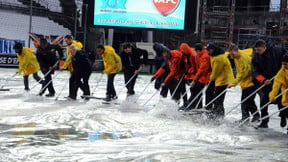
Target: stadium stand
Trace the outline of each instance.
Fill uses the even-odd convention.
[[[59,0],[38,0],[38,3],[43,6],[44,6],[51,11],[56,12],[62,13],[60,12],[62,12],[62,8]]]
[[[63,4],[60,0],[33,0],[33,5],[32,28],[30,32],[43,35],[62,35],[71,34],[71,30],[73,27],[72,18],[67,16],[62,10]],[[30,0],[0,0],[0,18],[1,22],[0,27],[0,38],[11,39],[25,40],[27,46],[29,34],[28,35],[29,29],[29,21],[30,17],[29,14],[29,10]],[[70,5],[66,12],[71,9],[71,5],[73,1],[70,1]],[[74,4],[75,7],[75,1]]]

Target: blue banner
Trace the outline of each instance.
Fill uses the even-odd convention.
[[[0,67],[17,67],[18,65],[18,61],[17,56],[12,54],[13,55],[7,54],[0,54]]]
[[[25,41],[21,40],[14,40],[4,39],[0,39],[0,54],[3,54],[16,55],[15,51],[14,51],[13,47],[16,42],[19,42],[24,45],[25,43]]]

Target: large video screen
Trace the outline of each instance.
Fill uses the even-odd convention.
[[[95,0],[94,7],[94,25],[107,26],[130,27],[143,28],[166,29],[184,30],[185,24],[185,16],[186,0]]]

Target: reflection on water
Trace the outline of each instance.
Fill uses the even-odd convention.
[[[23,123],[19,124],[13,125],[0,124],[0,131],[1,129],[0,135],[2,139],[0,143],[0,147],[17,147],[17,145],[28,145],[33,146],[40,145],[38,146],[51,145],[56,145],[60,144],[64,141],[72,140],[79,141],[84,141],[111,140],[128,139],[126,138],[137,137],[144,135],[139,133],[132,134],[131,132],[122,132],[118,131],[104,132],[98,130],[94,132],[80,132],[69,126],[63,126],[60,128],[48,128],[42,127],[36,123]]]
[[[122,104],[105,105],[99,100],[84,101],[80,99],[73,102],[63,100],[68,93],[68,88],[63,91],[57,102],[55,98],[35,97],[39,89],[32,90],[28,93],[23,93],[22,76],[17,85],[7,92],[1,92],[0,97],[0,161],[25,161],[29,162],[34,161],[68,161],[90,161],[125,162],[129,161],[138,162],[165,162],[216,161],[287,161],[288,144],[286,130],[279,127],[279,118],[275,116],[269,123],[269,129],[257,130],[251,127],[245,127],[239,128],[235,127],[235,121],[241,118],[241,108],[237,109],[221,122],[207,121],[206,115],[193,114],[189,115],[177,112],[177,105],[167,97],[166,99],[155,96],[146,106],[142,106],[151,95],[155,93],[152,84],[138,100],[137,94],[141,94],[144,87],[150,80],[150,76],[143,76],[137,80],[135,97],[126,99],[123,79],[123,75],[118,74],[115,79],[115,84],[119,97],[118,102]],[[229,89],[225,106],[229,110],[240,101],[239,95],[240,89]],[[62,72],[61,78],[55,79],[55,91],[62,89],[71,73]],[[94,94],[97,98],[105,95],[106,79],[104,76]],[[98,81],[100,75],[93,73],[91,77]],[[92,81],[91,89],[99,83]],[[271,106],[269,110],[276,111],[275,107]],[[0,77],[6,73],[2,71]]]

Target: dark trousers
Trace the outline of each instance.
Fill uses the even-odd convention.
[[[279,115],[279,117],[283,118],[287,118],[288,120],[288,109],[284,109],[286,110],[280,112]],[[287,106],[280,105],[282,106],[278,108],[280,109],[278,110],[280,110],[285,107]]]
[[[256,93],[250,97],[244,102],[242,102],[245,99],[250,95],[255,92],[256,88],[255,86],[251,86],[253,87],[249,87],[243,90],[242,89],[241,101],[241,108],[242,116],[242,120],[244,120],[250,116],[249,113],[254,114],[252,113],[256,113],[255,114],[253,117],[254,119],[255,117],[255,119],[260,117],[260,114],[255,112],[257,112],[257,107],[255,103],[255,102],[254,98],[255,100]]]
[[[269,94],[272,89],[272,85],[268,85],[266,86],[259,91],[258,93],[260,97],[260,108],[262,108],[261,113],[261,118],[263,118],[269,115],[268,110],[268,105],[264,107],[263,106],[267,104],[269,101]],[[277,104],[279,109],[280,109],[284,106],[281,105],[281,97],[277,98],[275,102],[272,104]],[[269,122],[269,118],[262,120],[262,123],[267,123]],[[279,115],[280,117],[285,115],[282,111]]]
[[[224,101],[226,93],[227,92],[221,93],[226,90],[227,86],[228,85],[223,85],[225,86],[216,86],[215,89],[214,95],[213,99],[217,97],[217,98],[213,103],[212,115],[216,118],[223,118],[225,114],[224,103]],[[223,93],[222,94],[222,95],[219,94]]]
[[[83,78],[83,84],[82,81],[79,87],[83,92],[83,95],[89,95],[87,94],[85,94],[85,89],[84,82],[85,82]],[[69,81],[69,91],[71,87],[70,86],[74,86],[70,84],[71,82],[70,83],[70,78]],[[88,85],[88,82],[90,75],[89,76],[87,82]],[[71,74],[72,76],[72,71]],[[90,95],[90,93],[88,94]],[[90,74],[91,74],[91,73],[90,72]],[[71,77],[71,76],[70,75],[70,77]]]
[[[110,74],[108,75],[107,84],[106,95],[108,98],[112,98],[116,96],[116,93],[114,85],[114,79],[116,75],[116,73],[114,74]]]
[[[202,91],[201,93],[202,89],[206,86],[205,85],[199,82],[196,82],[195,86],[192,88],[190,88],[191,96],[190,95],[188,104],[186,104],[187,107],[189,103],[190,104],[192,100],[194,100],[190,107],[186,109],[189,109],[187,110],[194,109],[196,108],[197,109],[204,107],[201,105],[203,104],[202,101],[203,97],[202,99]],[[198,97],[195,99],[193,98]]]
[[[205,105],[206,105],[212,101],[214,97],[215,86],[215,82],[209,82],[211,83],[207,85],[208,87],[206,88],[205,95],[205,99],[206,97],[205,101]],[[213,104],[211,104],[207,106],[206,109],[208,110],[212,110],[213,106]]]
[[[83,92],[83,95],[90,95],[90,91],[89,80],[91,73],[90,71],[90,73],[83,76],[82,78],[82,82],[80,82],[84,84],[80,84],[80,88]]]
[[[127,90],[127,93],[130,94],[135,94],[134,88],[136,81],[136,79],[138,75],[134,76],[135,69],[133,68],[125,68],[124,71],[124,76],[125,84],[127,84],[126,86]],[[130,79],[132,80],[128,83],[128,82]]]
[[[82,89],[84,93],[83,95],[90,95],[89,78],[91,74],[92,73],[89,73],[82,75],[76,73],[72,73],[69,80],[69,97],[74,98],[72,99],[76,99],[77,95],[77,94],[79,87],[82,87]],[[83,83],[82,81],[83,79]]]
[[[23,76],[25,90],[29,90],[29,75],[25,75],[27,76]],[[33,73],[33,78],[38,82],[41,84],[45,82],[43,81],[41,82],[40,80],[42,79],[39,77],[37,72],[35,73]]]
[[[186,90],[185,84],[185,80],[181,79],[183,80],[179,79],[172,79],[168,86],[168,87],[170,91],[170,93],[172,97],[172,99],[177,101],[180,100],[181,96],[181,95],[185,94]],[[187,103],[187,95],[183,96],[182,95],[183,102],[186,103]],[[175,91],[174,96],[172,96],[174,91]],[[177,88],[178,83],[179,85]],[[181,81],[180,83],[178,82]]]
[[[46,80],[44,80],[42,88],[39,94],[41,94],[41,95],[45,93],[45,92],[48,87],[49,94],[55,94],[55,90],[53,86],[52,75],[52,73],[55,73],[52,71],[43,71],[42,69],[42,72],[45,76],[46,74],[45,79]]]
[[[165,98],[166,98],[168,93],[169,89],[167,86],[163,86],[160,91],[160,95]]]

